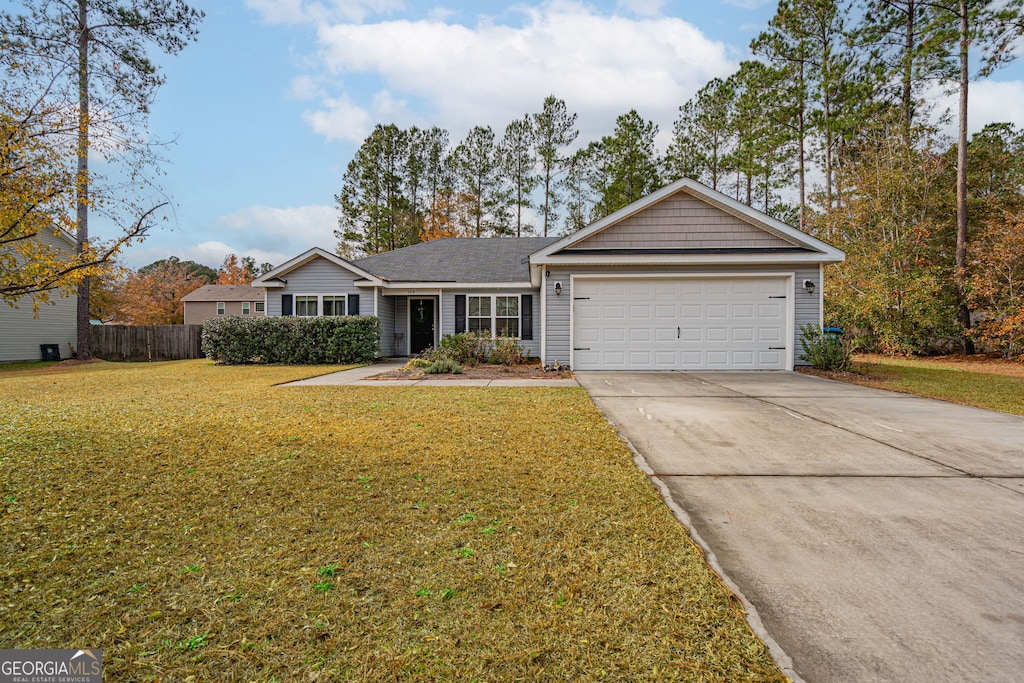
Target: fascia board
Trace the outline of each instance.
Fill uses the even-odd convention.
[[[584,256],[573,256],[569,254],[558,254],[536,261],[536,265],[553,266],[573,266],[592,265],[605,266],[628,265],[673,265],[758,264],[763,263],[776,264],[799,263],[837,263],[845,260],[841,252],[837,256],[815,253],[783,254],[742,254],[660,255]]]

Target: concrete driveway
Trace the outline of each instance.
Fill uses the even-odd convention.
[[[756,611],[751,623],[762,623],[778,660],[794,676],[813,682],[836,681],[1020,681],[1024,675],[1024,418],[788,373],[578,372],[578,379],[607,417],[640,454],[652,479],[685,513],[684,518],[719,569]]]

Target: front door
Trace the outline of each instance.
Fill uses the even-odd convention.
[[[410,354],[415,355],[434,345],[435,337],[434,333],[435,329],[434,299],[410,299]]]

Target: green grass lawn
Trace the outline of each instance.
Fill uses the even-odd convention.
[[[856,375],[852,376],[852,381],[920,396],[939,399],[1024,416],[1024,373],[1016,372],[1017,366],[1010,363],[954,363],[928,359],[906,359],[871,356],[860,360],[855,366]]]
[[[152,364],[94,364],[4,373],[0,386],[0,648],[102,647],[107,680],[137,680],[508,681],[785,681],[745,621],[735,599],[712,571],[581,388],[278,387],[273,385],[325,371],[299,367],[219,367],[203,360]]]

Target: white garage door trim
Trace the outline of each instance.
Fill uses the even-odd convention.
[[[795,304],[794,287],[795,274],[791,272],[715,272],[711,273],[684,273],[600,274],[570,275],[570,295],[574,298],[571,302],[569,316],[569,340],[571,357],[574,368],[577,360],[575,316],[576,312],[577,280],[624,280],[629,281],[659,279],[677,281],[681,280],[742,279],[774,279],[783,280],[786,297],[784,311],[784,365],[785,370],[792,371],[794,366]]]

